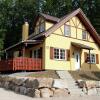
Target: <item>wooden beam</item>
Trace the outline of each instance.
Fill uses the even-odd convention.
[[[91,53],[89,48],[89,65],[91,70],[91,58],[90,60]]]

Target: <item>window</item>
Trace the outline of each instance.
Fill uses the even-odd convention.
[[[63,49],[56,49],[55,47],[54,52],[54,59],[63,60],[65,60],[65,50]]]
[[[61,48],[60,53],[60,59],[65,59],[65,50],[62,50]]]
[[[30,51],[30,57],[35,58],[42,58],[42,47],[41,47],[38,49]],[[31,57],[31,55],[32,55],[32,56]]]
[[[82,39],[85,40],[86,40],[86,36],[87,32],[83,30],[82,33]]]
[[[95,64],[96,62],[96,55],[94,54],[90,54],[90,58],[89,55],[89,53],[87,57],[87,62],[90,63]]]
[[[39,58],[39,49],[37,49],[32,52],[32,57],[35,58]]]
[[[44,22],[40,24],[40,28],[39,29],[40,33],[45,31],[45,26]]]
[[[64,35],[66,36],[70,36],[71,33],[70,26],[66,25],[64,25]]]

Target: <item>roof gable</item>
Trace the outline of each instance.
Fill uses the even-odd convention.
[[[33,37],[31,38],[33,39],[43,36],[47,37],[48,36],[55,31],[60,27],[67,21],[71,19],[72,17],[77,16],[81,21],[86,28],[88,32],[89,31],[90,34],[98,45],[100,46],[100,38],[99,38],[97,33],[93,26],[92,25],[83,12],[80,8],[74,11],[69,14],[68,14],[60,19],[60,21],[53,26],[45,32],[44,32]]]

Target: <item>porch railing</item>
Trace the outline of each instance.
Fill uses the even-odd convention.
[[[42,59],[37,58],[33,58],[21,57],[17,57],[19,58],[15,58],[7,60],[1,60],[0,63],[0,71],[7,71],[11,70],[11,71],[24,70],[22,71],[27,70],[42,70]]]

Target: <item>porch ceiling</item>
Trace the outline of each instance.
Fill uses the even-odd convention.
[[[2,51],[2,52],[5,51],[10,51],[8,50],[19,48],[20,46],[22,46],[20,47],[25,46],[29,44],[35,44],[33,45],[39,44],[43,42],[42,40],[27,40],[25,41],[21,41],[9,47]]]
[[[76,47],[78,48],[91,50],[95,49],[91,47],[80,43],[71,42],[71,45]]]

